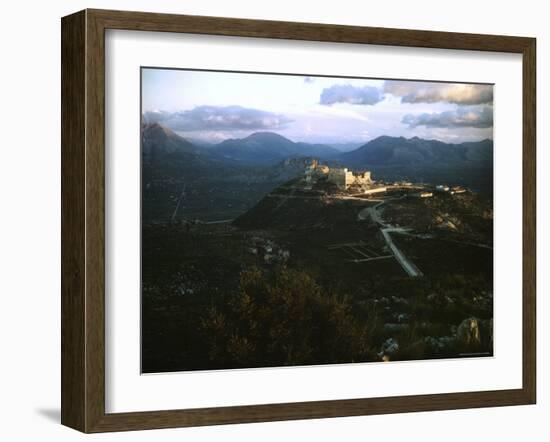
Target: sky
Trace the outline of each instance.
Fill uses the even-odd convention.
[[[493,85],[396,80],[389,80],[246,73],[220,72],[142,68],[142,112],[144,121],[161,123],[184,137],[212,143],[231,138],[243,138],[255,132],[266,131],[275,132],[294,141],[330,144],[363,143],[382,135],[435,139],[451,143],[480,140],[493,137]]]

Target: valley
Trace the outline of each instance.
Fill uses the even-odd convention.
[[[144,222],[142,231],[143,313],[143,368],[147,372],[212,369],[216,368],[312,364],[324,357],[333,363],[422,359],[492,354],[492,210],[490,198],[452,182],[441,185],[378,179],[355,174],[339,175],[342,166],[330,159],[323,164],[310,157],[289,159],[257,170],[223,163],[224,173],[211,173],[208,179],[173,176],[175,186],[163,188],[169,193],[163,214]],[[477,337],[473,341],[465,330],[472,320]],[[181,201],[175,199],[184,180],[186,185]],[[209,158],[211,168],[217,159]]]
[[[206,148],[191,143],[166,127],[153,123],[142,126],[142,218],[149,222],[165,222],[171,219],[176,206],[181,202],[176,218],[210,221],[233,218],[249,209],[271,190],[283,183],[302,174],[307,165],[317,157],[330,166],[371,170],[378,180],[429,183],[449,183],[465,186],[492,199],[492,141],[486,140],[476,143],[453,145],[428,140],[381,137],[371,141],[354,150],[342,153],[329,146],[316,144],[296,143],[274,133],[266,132],[255,133],[244,139],[231,139]]]

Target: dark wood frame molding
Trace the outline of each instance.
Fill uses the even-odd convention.
[[[286,22],[100,10],[85,10],[62,18],[62,348],[62,424],[84,432],[99,432],[346,416],[528,404],[536,402],[536,307],[535,303],[536,263],[536,42],[534,38]],[[104,285],[105,215],[105,174],[104,170],[105,130],[104,38],[106,29],[137,30],[301,40],[517,53],[523,56],[523,385],[520,389],[292,403],[107,414],[105,410],[105,321]]]

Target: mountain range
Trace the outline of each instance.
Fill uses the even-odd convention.
[[[172,212],[174,203],[185,188],[189,213],[192,208],[197,217],[214,205],[220,209],[209,217],[214,219],[229,211],[232,217],[250,207],[273,188],[303,173],[312,158],[318,158],[331,167],[344,166],[354,170],[370,170],[376,180],[392,181],[401,180],[439,184],[443,183],[463,185],[488,195],[492,195],[493,177],[493,140],[455,144],[450,144],[435,140],[384,136],[376,138],[349,152],[342,152],[326,145],[295,142],[273,132],[258,132],[241,139],[229,139],[212,146],[201,146],[186,139],[158,123],[142,124],[142,175],[144,206],[144,215],[152,219],[165,219],[167,213]]]
[[[245,138],[239,139],[228,139],[210,148],[210,151],[224,158],[244,164],[255,165],[260,165],[275,164],[289,157],[317,157],[322,158],[333,157],[339,154],[338,150],[330,146],[319,144],[312,144],[300,142],[294,142],[278,134],[271,132],[256,132]]]
[[[254,205],[275,187],[302,174],[313,157],[296,155],[300,150],[297,144],[275,134],[259,134],[249,137],[248,145],[252,145],[254,154],[256,159],[248,161],[241,161],[239,156],[229,157],[219,152],[216,146],[202,146],[185,139],[169,129],[157,123],[143,124],[141,133],[142,157],[142,216],[145,221],[155,221],[172,219],[176,210],[178,217],[195,219],[214,220],[236,217]],[[263,150],[256,145],[262,144],[261,139],[267,139],[273,142],[264,144],[265,156],[256,154]],[[287,147],[277,152],[279,142]],[[177,203],[184,195],[186,201],[182,204]],[[246,148],[239,154],[247,156]],[[272,149],[275,153],[269,154]]]
[[[493,189],[493,141],[489,139],[473,142],[467,142],[456,144],[445,143],[437,140],[427,140],[416,137],[412,138],[382,136],[368,142],[354,151],[340,154],[337,158],[340,163],[353,169],[362,169],[371,170],[375,178],[389,181],[403,180],[436,184],[454,184],[463,185],[491,197]]]
[[[202,146],[191,142],[158,123],[142,125],[142,163],[144,176],[151,174],[159,178],[178,178],[208,177],[214,181],[279,182],[291,179],[303,172],[313,158],[327,158],[321,154],[334,155],[337,151],[327,146],[293,142],[275,133],[263,132],[255,133],[244,139],[230,139],[213,146]]]
[[[492,163],[493,149],[493,141],[488,139],[477,142],[468,142],[457,144],[450,144],[435,140],[427,140],[416,137],[412,138],[381,136],[372,140],[355,150],[341,154],[338,158],[344,163],[353,167],[380,166],[387,166],[424,165],[431,164],[435,166],[456,165],[476,162],[485,166]]]
[[[489,139],[473,142],[467,142],[456,144],[445,143],[441,141],[423,139],[416,137],[411,138],[384,136],[378,137],[348,152],[342,152],[327,145],[295,142],[273,132],[257,132],[240,139],[229,139],[208,147],[200,146],[189,141],[157,123],[145,125],[142,130],[142,153],[144,162],[152,161],[156,158],[182,156],[189,160],[199,160],[204,163],[217,163],[236,167],[245,166],[271,166],[276,165],[289,158],[310,157],[334,161],[351,168],[370,168],[374,171],[392,168],[416,170],[429,167],[448,169],[466,168],[492,170],[493,156],[493,141]]]

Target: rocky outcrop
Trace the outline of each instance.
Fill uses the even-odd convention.
[[[390,360],[392,355],[393,355],[399,351],[399,346],[398,342],[394,339],[390,338],[385,341],[384,342],[381,347],[381,351],[377,355],[384,361],[388,361]]]
[[[481,326],[480,321],[476,318],[471,317],[464,320],[460,324],[457,329],[457,340],[459,344],[468,348],[473,347],[478,347],[481,343],[481,332],[480,330]]]

